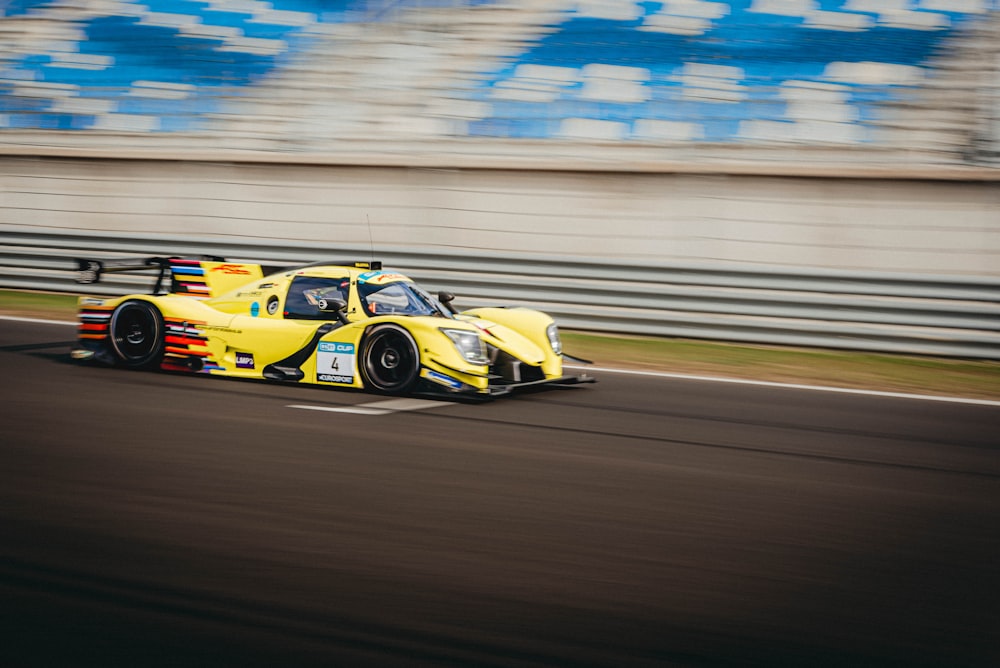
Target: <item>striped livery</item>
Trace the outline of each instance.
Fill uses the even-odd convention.
[[[80,322],[78,326],[78,335],[80,339],[100,341],[108,338],[109,324],[114,307],[110,306],[90,304],[85,303],[81,306],[78,316]]]
[[[200,327],[205,322],[190,321],[179,318],[167,317],[164,320],[165,331],[164,344],[164,354],[161,364],[162,369],[170,371],[195,371],[207,373],[213,371],[224,371],[225,369],[214,360],[207,347],[207,338]]]
[[[211,291],[205,280],[205,270],[202,266],[202,261],[171,258],[170,263],[171,279],[171,292],[179,295],[201,299],[209,298]]]

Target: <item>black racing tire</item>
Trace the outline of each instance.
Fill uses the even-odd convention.
[[[405,328],[389,323],[375,326],[367,332],[361,344],[361,359],[360,369],[364,386],[368,390],[383,394],[394,395],[407,394],[419,381],[420,359],[418,347],[411,334]]]
[[[160,365],[164,351],[164,323],[160,311],[150,303],[139,300],[129,300],[118,306],[112,314],[109,327],[111,344],[117,361],[120,365],[134,369],[150,369]]]

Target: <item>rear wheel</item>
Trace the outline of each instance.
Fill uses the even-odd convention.
[[[164,347],[164,328],[162,316],[157,308],[148,302],[136,300],[131,300],[123,303],[113,312],[110,323],[111,343],[118,361],[125,366],[136,369],[147,369],[157,366],[162,359]]]
[[[368,389],[387,394],[404,394],[413,388],[419,377],[419,352],[415,341],[410,333],[401,327],[391,324],[383,324],[370,329],[362,344],[361,368],[364,385]]]

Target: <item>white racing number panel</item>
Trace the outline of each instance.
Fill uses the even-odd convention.
[[[356,373],[356,352],[354,343],[319,342],[316,365],[317,381],[330,383],[353,384]]]

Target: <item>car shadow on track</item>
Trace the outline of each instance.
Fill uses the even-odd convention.
[[[31,356],[48,359],[67,364],[72,363],[69,353],[69,349],[77,343],[74,341],[56,341],[50,342],[0,346],[0,352],[23,353],[29,353]],[[52,350],[59,348],[63,350]]]

